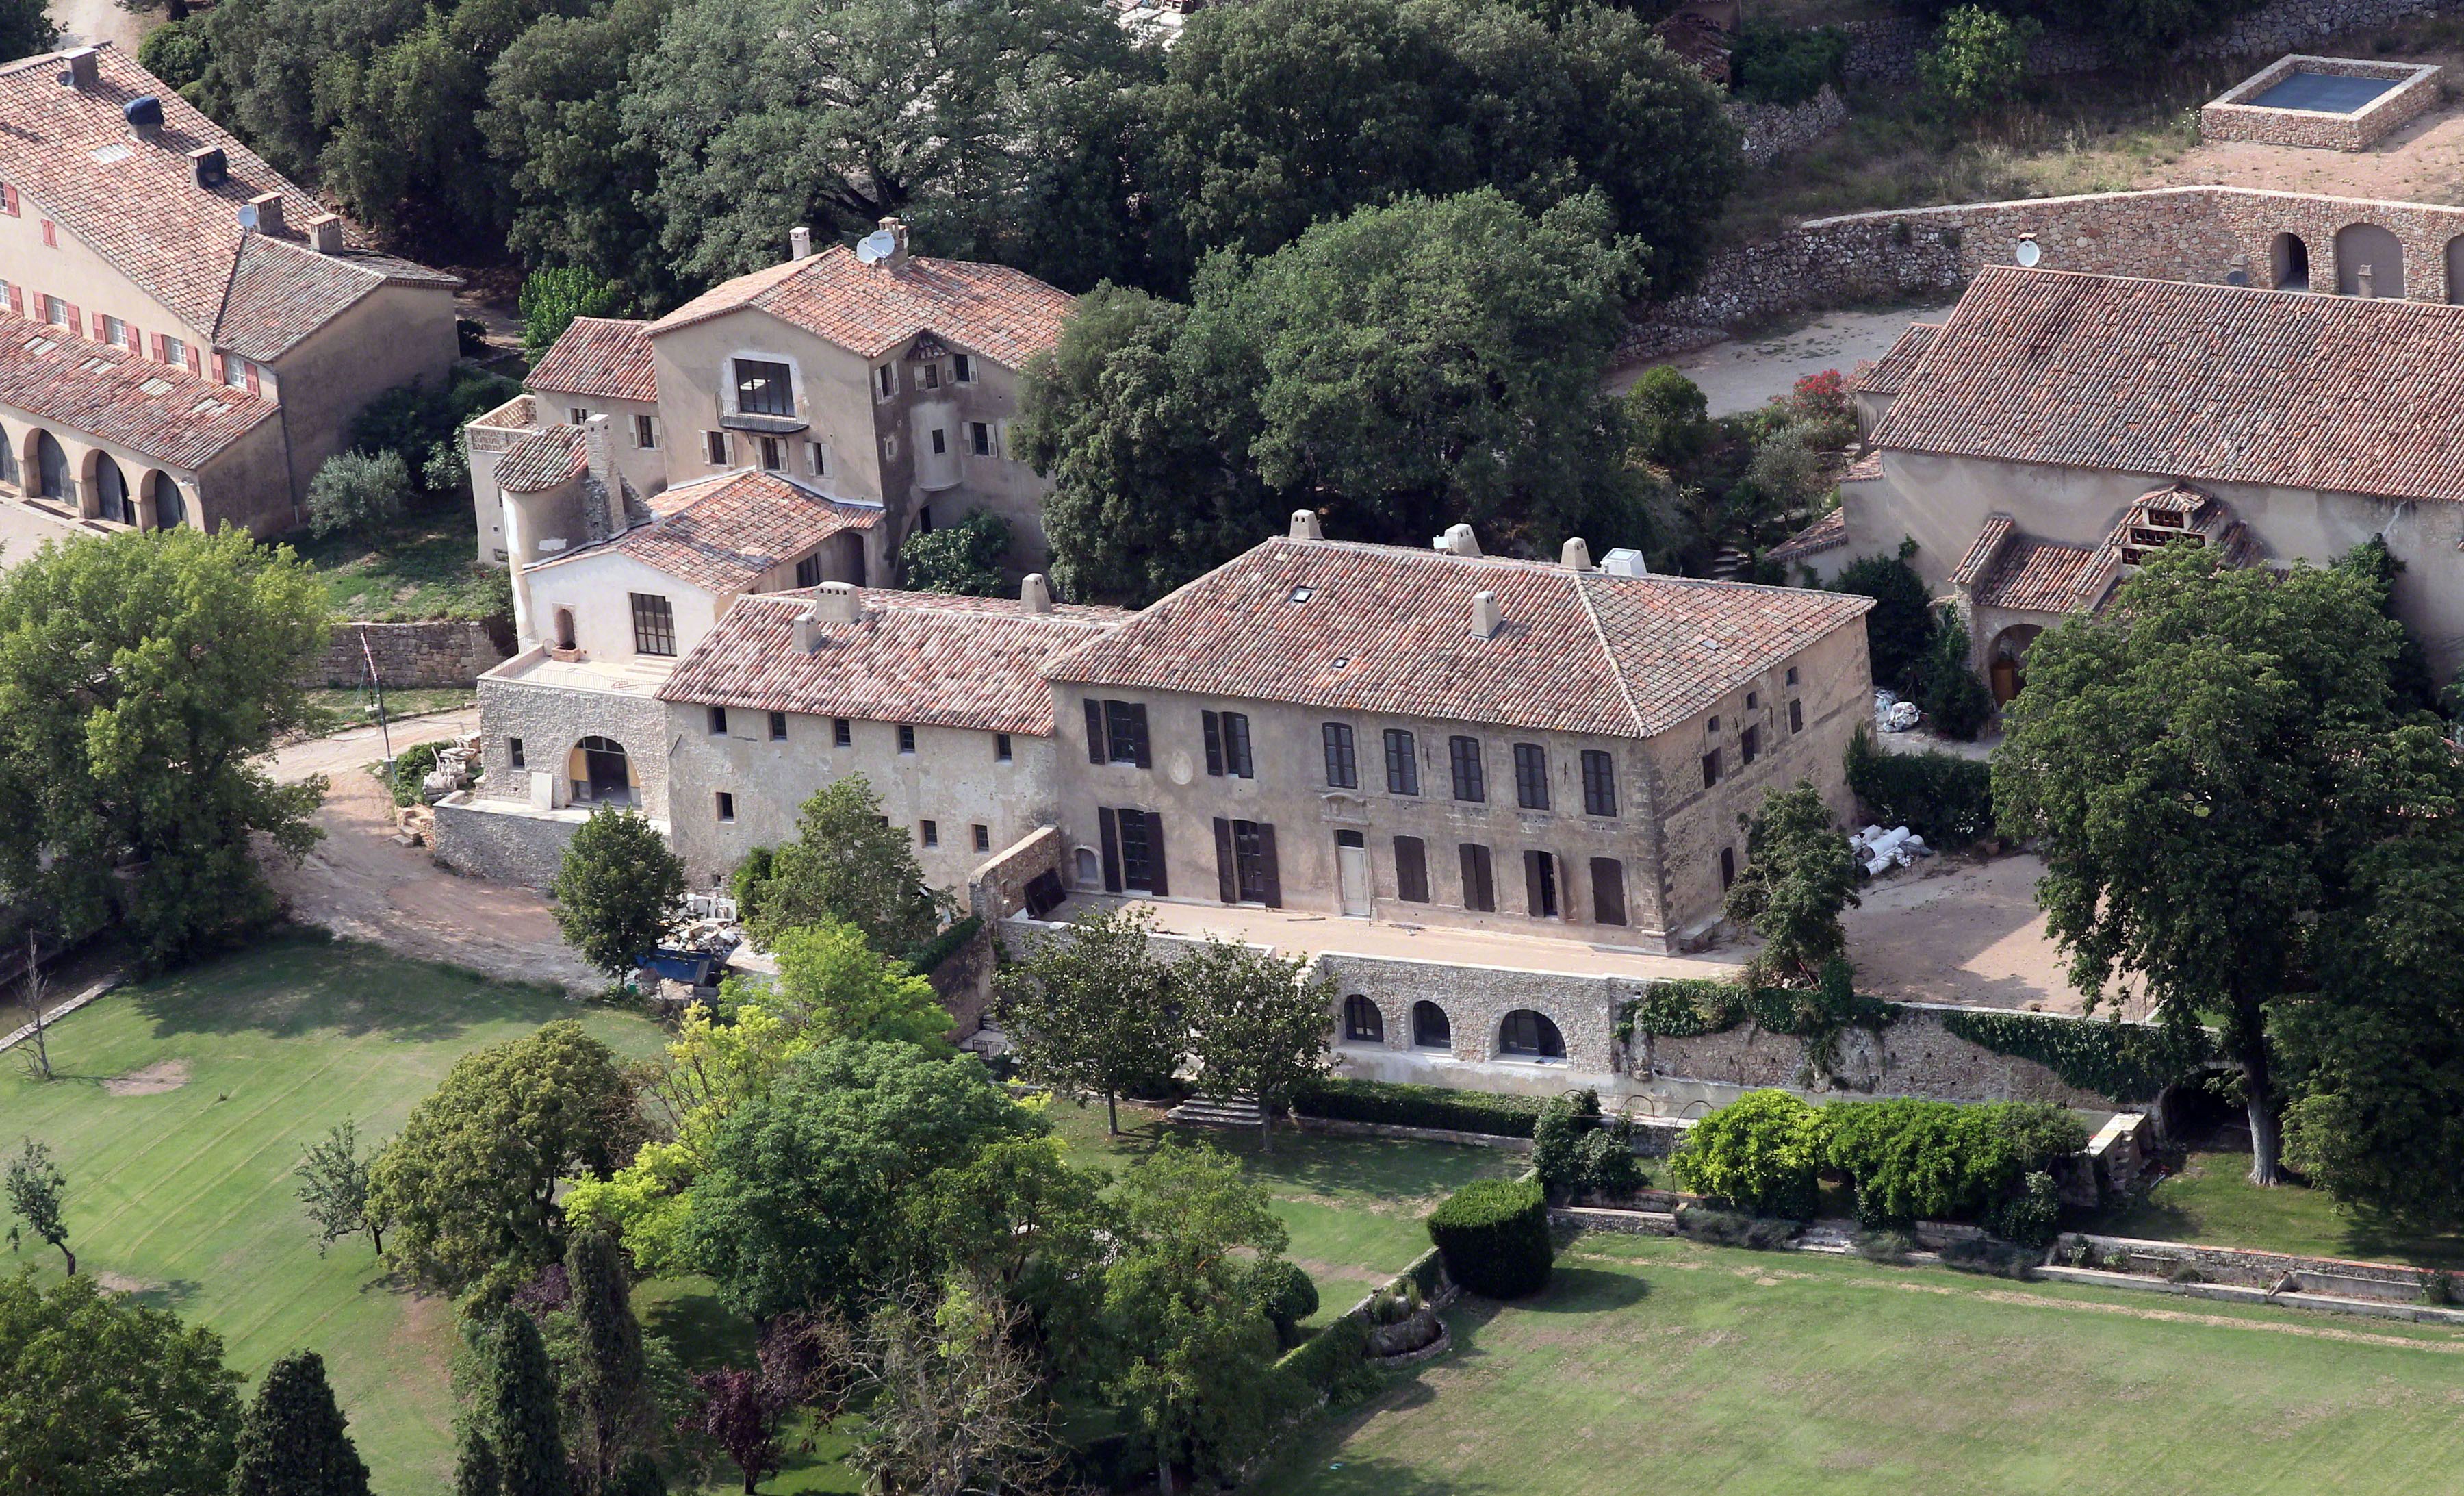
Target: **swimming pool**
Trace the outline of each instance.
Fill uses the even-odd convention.
[[[2296,71],[2255,98],[2242,101],[2251,106],[2341,115],[2354,114],[2402,84],[2406,79],[2345,76]]]

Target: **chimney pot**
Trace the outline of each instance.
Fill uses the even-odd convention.
[[[810,655],[820,648],[822,635],[819,621],[808,611],[795,617],[793,637],[794,647],[799,653]]]
[[[880,219],[877,227],[892,235],[895,244],[889,257],[880,263],[887,267],[894,267],[905,263],[909,257],[909,228],[899,219],[893,216]]]
[[[1298,541],[1317,541],[1325,539],[1319,511],[1311,509],[1297,509],[1290,514],[1287,538]]]
[[[819,623],[854,624],[862,616],[861,602],[856,590],[851,584],[844,582],[822,582],[814,590],[809,615]]]
[[[228,161],[225,150],[220,146],[204,146],[187,152],[196,185],[209,190],[222,186],[229,176]]]
[[[303,227],[316,253],[331,256],[341,255],[344,247],[342,219],[337,214],[325,213],[308,220]]]
[[[1473,602],[1473,620],[1472,631],[1476,636],[1485,639],[1494,637],[1502,626],[1502,613],[1495,592],[1484,591],[1476,593]]]
[[[57,79],[62,87],[83,90],[95,88],[99,79],[98,50],[92,47],[83,47],[62,54],[62,70]]]
[[[801,260],[812,255],[812,230],[805,226],[798,226],[790,229],[790,260]]]
[[[153,95],[143,95],[130,100],[123,107],[123,117],[129,124],[134,138],[151,143],[159,138],[164,122],[164,113],[160,99]]]
[[[1587,544],[1581,537],[1570,537],[1561,546],[1561,564],[1568,569],[1575,571],[1591,571],[1593,567]]]
[[[1055,610],[1048,580],[1044,573],[1028,573],[1023,579],[1021,590],[1021,601],[1024,612],[1035,614],[1050,614]]]
[[[285,233],[285,217],[281,194],[277,191],[270,191],[251,198],[248,206],[255,212],[255,229],[262,234],[278,236]]]

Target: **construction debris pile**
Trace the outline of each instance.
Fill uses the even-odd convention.
[[[1928,858],[1935,855],[1922,837],[1905,826],[1885,829],[1878,825],[1869,825],[1849,836],[1850,846],[1868,876],[1879,876],[1894,868],[1911,866],[1919,858]]]

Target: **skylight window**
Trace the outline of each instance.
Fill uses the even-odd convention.
[[[1290,592],[1287,600],[1294,603],[1307,602],[1313,594],[1313,588],[1308,585],[1300,585],[1293,588]]]
[[[146,394],[158,396],[174,389],[171,383],[159,377],[146,378],[141,385],[140,390]]]

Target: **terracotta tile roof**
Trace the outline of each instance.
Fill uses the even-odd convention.
[[[131,449],[169,467],[193,472],[276,413],[275,403],[143,359],[129,350],[72,338],[62,329],[0,314],[0,402],[61,428]]]
[[[543,492],[581,476],[587,464],[584,429],[558,424],[534,430],[516,439],[504,452],[495,470],[495,482],[502,492],[519,494]]]
[[[2403,499],[2464,500],[2464,307],[1996,267],[1980,272],[1873,437],[1879,448]]]
[[[1099,636],[1119,614],[1111,610],[1063,607],[1050,614],[1028,614],[1017,601],[965,598],[920,592],[858,591],[864,615],[855,625],[825,625],[821,648],[809,654],[795,648],[794,620],[809,607],[808,592],[742,596],[675,670],[658,695],[668,701],[1050,737],[1055,729],[1053,704],[1044,667],[1066,650]]]
[[[18,189],[26,204],[87,245],[191,328],[253,359],[271,360],[347,305],[391,279],[454,286],[455,279],[387,256],[319,256],[307,247],[302,226],[325,209],[114,45],[97,48],[98,83],[90,89],[63,87],[58,53],[0,66],[0,178]],[[285,232],[279,238],[241,231],[237,212],[251,198],[271,191],[282,193]],[[165,123],[154,141],[133,140],[121,106],[146,94],[161,100]],[[187,151],[211,146],[224,150],[230,175],[215,188],[199,188]]]
[[[1963,588],[1972,587],[1985,576],[1999,559],[2003,550],[2016,531],[2016,522],[2007,514],[1995,513],[1989,516],[1963,559],[1950,574],[1951,585]]]
[[[1843,509],[1836,507],[1767,553],[1765,560],[1785,564],[1847,544],[1849,539]]]
[[[653,403],[658,399],[651,346],[645,332],[650,324],[639,320],[577,317],[542,356],[526,380],[532,390]]]
[[[621,551],[649,567],[723,596],[748,589],[772,569],[803,557],[826,539],[845,530],[874,528],[883,519],[878,506],[835,502],[774,474],[754,472],[723,476],[666,490],[650,501],[660,519],[629,529],[602,547]]]
[[[1029,275],[1002,266],[915,257],[896,266],[866,266],[842,245],[800,260],[786,261],[724,282],[649,324],[650,337],[745,306],[757,307],[867,358],[878,358],[928,330],[944,343],[974,351],[1014,369],[1055,344],[1075,299]]]
[[[1652,735],[1687,719],[1731,689],[1862,615],[1872,600],[1855,595],[1653,575],[1632,579],[1536,563],[1365,545],[1276,539],[1258,547],[1162,599],[1104,638],[1081,647],[1049,671],[1056,681],[1264,700],[1337,709],[1628,737]],[[1471,634],[1475,592],[1496,593],[1506,625],[1490,639]]]
[[[2099,606],[2114,576],[2110,568],[2099,565],[2100,548],[2020,537],[2004,546],[1991,570],[1972,589],[1971,597],[1975,605],[2028,611],[2067,614]]]
[[[1898,392],[1932,345],[1942,325],[1912,322],[1883,357],[1857,374],[1854,381],[1854,388],[1860,392],[1890,395]]]

